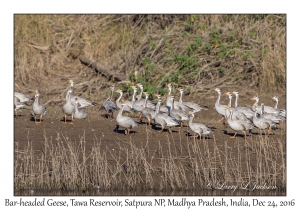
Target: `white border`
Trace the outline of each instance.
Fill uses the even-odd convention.
[[[298,95],[299,83],[299,36],[298,32],[299,24],[299,13],[296,1],[286,1],[286,2],[270,0],[264,1],[259,0],[245,1],[227,1],[223,0],[213,1],[159,1],[155,0],[147,1],[125,1],[119,0],[107,1],[59,1],[55,0],[49,1],[33,1],[27,0],[7,1],[3,0],[0,2],[1,40],[1,58],[1,97],[2,101],[1,106],[1,138],[0,155],[1,177],[0,182],[1,190],[0,209],[9,209],[4,206],[4,199],[18,200],[20,198],[13,196],[13,112],[12,105],[6,101],[13,101],[13,14],[18,13],[207,13],[287,13],[287,19],[287,108],[288,112],[287,133],[287,182],[288,184],[286,197],[241,197],[246,200],[258,199],[275,200],[275,201],[296,199],[296,204],[300,202],[296,197],[296,193],[300,186],[297,177],[299,172],[299,156],[297,156],[299,149],[299,142],[297,136],[300,124],[298,116],[299,110]],[[133,198],[134,197],[96,197],[100,200],[119,199]],[[137,197],[138,200],[152,200],[155,198],[172,198],[170,197]],[[55,196],[53,199],[58,200],[68,200],[73,197],[60,197]],[[91,197],[74,197],[76,200],[86,200]],[[239,197],[225,197],[226,201],[232,198],[236,199]],[[31,200],[30,196],[23,199]],[[208,201],[213,197],[207,197]],[[221,199],[221,197],[216,197],[216,199]]]

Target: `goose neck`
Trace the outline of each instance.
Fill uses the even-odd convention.
[[[238,95],[236,95],[235,105],[235,109],[238,105]]]
[[[183,93],[184,92],[180,91],[180,97],[179,102],[182,103],[182,99]]]
[[[275,100],[275,104],[274,109],[277,109],[278,104],[278,100]]]
[[[221,92],[216,92],[218,93],[218,97],[216,101],[216,104],[219,105],[220,103]]]
[[[117,104],[119,102],[122,97],[122,94],[124,93],[120,92],[120,94],[117,100]]]
[[[39,104],[39,95],[36,95],[35,98],[34,104],[35,102],[35,104]]]
[[[122,117],[123,109],[124,109],[124,105],[122,105],[117,117]]]
[[[230,95],[229,98],[228,106],[231,107],[231,105],[232,97]]]
[[[132,97],[132,106],[135,101],[136,90],[134,90]]]

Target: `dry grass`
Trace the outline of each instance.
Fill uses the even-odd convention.
[[[15,90],[31,95],[36,89],[40,90],[43,102],[47,108],[47,117],[57,119],[61,116],[61,105],[64,101],[67,88],[67,79],[75,80],[74,93],[99,103],[107,97],[108,86],[117,82],[112,78],[105,78],[98,72],[80,62],[78,56],[83,55],[95,60],[118,74],[125,74],[129,83],[142,82],[151,99],[153,93],[166,94],[165,84],[170,81],[176,86],[183,86],[187,93],[196,95],[205,94],[215,87],[240,91],[250,89],[257,92],[261,98],[270,98],[268,93],[285,95],[286,87],[286,15],[136,15],[15,15],[14,24],[14,68]],[[141,147],[133,141],[125,142],[119,140],[118,147],[114,150],[103,145],[100,138],[95,136],[94,145],[87,149],[85,134],[75,141],[60,133],[54,138],[44,135],[44,150],[35,152],[32,148],[33,141],[28,138],[28,144],[24,149],[15,144],[14,185],[16,190],[31,188],[40,189],[58,189],[69,190],[98,188],[106,190],[123,188],[134,189],[138,188],[181,191],[189,189],[205,189],[208,181],[222,181],[234,183],[250,180],[286,188],[286,154],[284,132],[281,136],[273,138],[253,136],[248,138],[242,145],[238,140],[233,147],[229,147],[227,140],[220,144],[214,137],[212,141],[191,141],[180,139],[181,144],[175,144],[172,137],[160,140],[169,142],[168,147],[161,143],[156,151],[151,151],[148,144]],[[88,113],[98,113],[88,116],[88,121],[99,120],[99,107],[91,107]],[[124,97],[128,98],[128,89],[127,80],[115,85],[125,91]],[[215,119],[210,119],[206,122],[213,124]]]
[[[175,86],[182,86],[191,92],[198,93],[205,93],[213,87],[239,87],[246,88],[251,87],[258,90],[263,95],[272,92],[285,92],[286,80],[286,15],[281,15],[15,15],[15,89],[23,92],[32,93],[36,89],[40,89],[42,94],[47,96],[47,101],[51,104],[61,103],[67,86],[66,79],[75,79],[77,91],[83,96],[98,101],[104,100],[108,85],[114,82],[113,78],[104,78],[94,70],[80,63],[78,56],[85,55],[118,73],[125,74],[130,82],[142,82],[150,95],[155,92],[166,93],[162,89],[166,82],[173,82]],[[122,88],[127,91],[126,85]]]
[[[286,144],[281,135],[272,139],[266,136],[253,135],[242,141],[236,140],[233,146],[229,146],[227,139],[221,144],[214,138],[210,140],[198,140],[180,139],[180,144],[174,142],[173,136],[160,140],[156,150],[150,150],[148,133],[146,128],[147,141],[145,145],[140,145],[133,141],[116,140],[118,147],[110,148],[102,144],[102,139],[95,136],[93,145],[88,148],[84,131],[79,139],[71,139],[59,132],[55,138],[44,135],[44,148],[38,151],[32,149],[33,141],[28,138],[28,145],[21,149],[16,142],[14,161],[14,186],[16,191],[24,189],[51,190],[79,190],[98,189],[102,191],[130,189],[135,190],[139,189],[148,190],[173,191],[197,191],[206,189],[209,182],[215,183],[222,182],[234,184],[245,182],[254,182],[276,186],[277,190],[286,188]],[[282,131],[282,135],[286,132]]]

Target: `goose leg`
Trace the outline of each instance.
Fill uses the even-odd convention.
[[[72,118],[70,123],[68,124],[73,124],[73,123],[74,118],[72,114]]]
[[[235,138],[235,137],[237,133],[236,131],[234,135],[235,136],[229,137],[231,138]]]
[[[40,117],[40,121],[34,122],[37,124],[38,124],[42,123],[41,116],[42,118],[42,114]]]
[[[268,135],[270,135],[271,129],[271,125],[268,130]]]
[[[66,124],[66,120],[67,116],[65,114],[64,119],[64,124]]]
[[[36,124],[36,115],[34,116],[35,122]]]
[[[173,133],[172,132],[170,126],[168,129],[169,134]]]
[[[41,123],[42,119],[42,114],[40,117],[40,121],[36,122],[37,123]]]
[[[161,131],[159,131],[159,133],[163,133],[162,132],[164,128],[164,127],[163,125]]]
[[[246,138],[246,131],[243,131],[244,135],[244,138]]]
[[[124,133],[126,136],[127,134],[127,128],[125,128]]]
[[[127,134],[130,134],[130,129],[128,129],[127,132]]]

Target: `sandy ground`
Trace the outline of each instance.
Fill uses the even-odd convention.
[[[234,133],[232,129],[219,121],[221,117],[214,108],[214,104],[217,97],[217,92],[213,96],[205,98],[207,100],[202,100],[201,104],[208,106],[209,110],[196,113],[194,121],[213,127],[214,133],[200,140],[192,138],[190,136],[188,127],[183,127],[180,133],[178,127],[172,128],[173,133],[169,134],[166,130],[159,134],[160,126],[150,126],[145,123],[141,123],[138,127],[133,129],[129,135],[124,135],[124,129],[120,128],[117,132],[115,118],[106,118],[102,109],[95,108],[91,111],[87,107],[87,111],[90,116],[86,119],[80,120],[75,120],[73,124],[64,124],[62,119],[63,115],[59,113],[60,107],[56,107],[58,113],[54,114],[48,111],[46,118],[45,116],[41,124],[36,124],[29,114],[29,109],[20,110],[20,116],[14,120],[14,138],[15,148],[18,147],[18,151],[24,149],[27,145],[29,140],[33,142],[33,149],[37,152],[41,151],[44,146],[45,137],[54,139],[59,135],[64,138],[66,137],[78,144],[80,139],[83,135],[86,141],[87,150],[91,149],[96,141],[101,141],[102,148],[117,151],[120,145],[125,145],[130,142],[139,147],[143,147],[148,145],[148,152],[151,154],[156,152],[162,148],[170,148],[174,154],[186,156],[186,147],[189,142],[194,140],[199,141],[206,141],[208,146],[212,151],[215,144],[222,150],[225,140],[228,147],[233,153],[239,145],[242,149],[245,144],[245,138],[240,131],[234,139],[230,138]],[[277,129],[272,130],[272,134],[268,137],[271,141],[280,138],[286,140],[286,131],[285,124],[280,124]],[[247,134],[246,138],[247,142],[256,141],[259,139],[259,134],[257,129],[253,129],[252,135]],[[251,107],[253,101],[241,98],[239,105]],[[273,106],[274,102],[270,100],[266,100],[265,105]],[[228,99],[223,96],[221,102],[223,104],[227,104]],[[285,101],[280,103],[285,105]],[[116,116],[118,111],[113,115]]]

